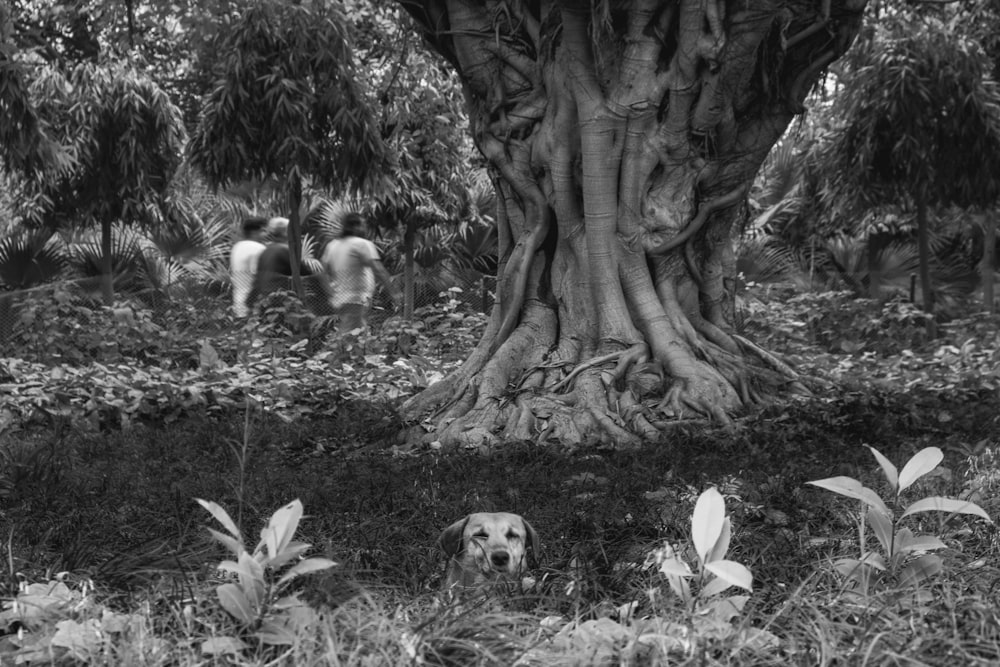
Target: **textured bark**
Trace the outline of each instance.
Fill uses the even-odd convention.
[[[674,420],[706,416],[729,424],[734,413],[780,387],[803,389],[794,372],[777,358],[733,333],[733,228],[754,175],[826,66],[844,52],[859,28],[864,0],[777,3],[757,0],[705,0],[594,2],[427,0],[422,3],[403,2],[435,48],[455,66],[464,82],[475,141],[490,164],[499,199],[498,301],[482,343],[459,370],[403,405],[404,416],[434,425],[430,438],[478,445],[511,438],[627,444],[658,436]]]

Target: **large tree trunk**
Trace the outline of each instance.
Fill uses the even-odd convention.
[[[460,369],[404,404],[404,416],[437,424],[430,437],[449,443],[483,444],[506,438],[628,444],[656,436],[673,420],[704,415],[729,424],[732,414],[778,387],[802,389],[792,369],[733,331],[733,226],[755,173],[826,66],[845,51],[859,28],[864,0],[780,3],[757,0],[702,0],[607,2],[497,2],[466,0],[425,0],[421,7],[403,3],[425,29],[432,44],[456,66],[465,83],[474,138],[492,168],[499,201],[498,301],[480,345]]]

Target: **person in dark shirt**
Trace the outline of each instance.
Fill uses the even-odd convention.
[[[275,217],[268,222],[268,233],[272,240],[259,256],[254,291],[254,300],[261,300],[274,291],[291,288],[290,279],[292,273],[291,268],[291,254],[287,239],[288,218]],[[300,272],[302,276],[309,276],[314,272],[306,262],[300,262]]]

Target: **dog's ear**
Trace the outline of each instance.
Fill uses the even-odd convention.
[[[522,522],[526,533],[528,546],[529,546],[533,557],[537,559],[540,552],[540,540],[537,532],[529,522],[522,518]]]
[[[470,518],[466,517],[445,528],[439,537],[438,542],[439,545],[446,555],[453,556],[459,553],[463,550],[463,533]]]

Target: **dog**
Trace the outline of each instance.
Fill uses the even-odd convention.
[[[536,531],[530,523],[517,514],[503,512],[497,513],[482,512],[471,514],[445,528],[439,538],[439,545],[449,559],[443,587],[460,593],[486,589],[496,584],[521,585],[521,578],[528,568],[529,555],[533,558],[539,553],[539,539]]]

